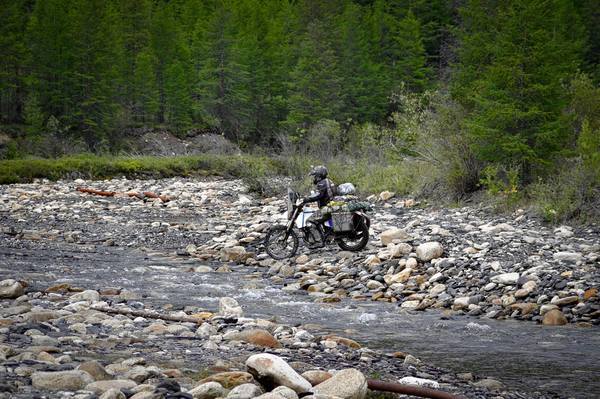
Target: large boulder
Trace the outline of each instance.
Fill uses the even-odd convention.
[[[245,383],[247,384],[242,384],[232,389],[227,396],[228,399],[250,399],[255,398],[259,396],[263,393],[262,389],[258,386],[250,383]]]
[[[434,242],[429,242],[421,244],[417,247],[416,252],[417,256],[421,261],[426,262],[439,258],[443,255],[444,250],[442,246],[439,242],[433,241]]]
[[[279,386],[285,386],[292,389],[298,393],[308,392],[312,387],[310,383],[299,374],[281,358],[275,355],[266,354],[257,354],[249,357],[246,362],[246,366],[251,374],[258,380]]]
[[[553,326],[564,325],[568,323],[568,321],[564,315],[560,310],[556,309],[552,309],[544,314],[542,322],[544,326],[545,325]]]
[[[386,246],[391,243],[395,240],[402,241],[407,241],[412,239],[412,236],[402,229],[398,228],[393,228],[380,233],[380,239],[383,246]]]
[[[31,377],[33,387],[42,390],[56,391],[60,390],[67,391],[76,391],[85,388],[86,386],[94,381],[90,374],[82,370],[67,370],[69,371],[47,372],[34,372]]]
[[[229,389],[242,384],[254,382],[253,376],[250,373],[238,371],[232,371],[230,372],[223,372],[214,374],[199,381],[199,384],[203,384],[209,382],[217,382],[224,387]]]
[[[9,299],[13,299],[23,295],[24,291],[24,286],[19,282],[15,280],[10,279],[0,281],[0,298]]]
[[[345,399],[365,399],[367,392],[367,381],[364,375],[359,371],[355,369],[345,369],[336,373],[329,379],[314,387],[313,392],[316,394],[336,396]]]
[[[84,371],[88,373],[93,377],[95,381],[106,380],[112,379],[114,376],[110,375],[100,363],[96,361],[88,361],[80,364],[76,369]]]
[[[217,382],[211,381],[199,385],[194,388],[188,392],[195,399],[214,399],[219,397],[223,397],[227,396],[228,391],[220,384]]]
[[[236,332],[231,334],[226,334],[225,338],[229,340],[241,341],[249,343],[258,346],[272,348],[277,348],[281,347],[280,342],[276,339],[267,331],[260,329],[248,329],[240,332]]]
[[[245,262],[248,258],[252,256],[252,254],[246,252],[245,248],[241,246],[235,246],[231,247],[223,248],[220,253],[222,261],[232,262],[236,262],[240,263]]]
[[[85,390],[91,391],[99,395],[111,389],[116,389],[120,390],[127,389],[131,389],[137,386],[137,383],[131,380],[125,379],[119,379],[115,380],[105,380],[101,381],[93,382],[89,384],[85,387]]]
[[[491,281],[498,284],[509,285],[516,285],[519,279],[519,273],[514,272],[512,273],[505,273],[491,277]]]
[[[238,302],[234,299],[229,297],[222,297],[219,301],[219,314],[226,317],[243,317],[243,311],[241,307]]]
[[[72,303],[80,302],[85,301],[91,303],[97,302],[100,300],[100,296],[98,292],[94,290],[85,290],[85,291],[77,293],[73,295],[69,298],[69,302]]]

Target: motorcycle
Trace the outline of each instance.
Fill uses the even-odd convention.
[[[350,211],[333,211],[330,218],[324,222],[322,229],[311,228],[307,220],[319,210],[309,207],[305,207],[298,194],[288,189],[287,201],[288,213],[287,211],[288,221],[285,225],[281,224],[273,226],[268,230],[265,240],[266,253],[273,258],[279,260],[293,257],[297,253],[300,242],[301,232],[305,243],[310,243],[311,233],[317,230],[321,243],[321,247],[334,240],[341,249],[355,252],[364,249],[368,243],[369,239],[370,218],[364,212],[364,207]]]

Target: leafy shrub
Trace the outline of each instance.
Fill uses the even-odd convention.
[[[535,209],[549,223],[559,223],[568,220],[577,220],[583,223],[596,221],[600,220],[600,182],[595,171],[585,168],[581,159],[564,160],[562,167],[554,174],[531,185],[529,189]]]

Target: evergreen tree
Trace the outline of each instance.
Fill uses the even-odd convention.
[[[14,123],[22,121],[23,104],[25,99],[25,87],[27,50],[24,35],[27,19],[26,4],[25,0],[0,0],[0,7],[0,122]]]
[[[291,73],[289,85],[290,89],[289,102],[290,111],[284,125],[293,128],[297,127],[306,128],[311,124],[322,119],[335,119],[343,107],[343,100],[341,96],[341,81],[338,71],[338,60],[330,42],[330,38],[322,21],[314,21],[308,25],[307,31],[300,44],[298,62]]]
[[[157,84],[159,92],[159,108],[157,118],[159,123],[166,123],[167,104],[166,85],[166,70],[173,64],[179,62],[183,70],[186,75],[191,73],[190,62],[190,53],[175,17],[175,4],[170,3],[166,4],[156,3],[152,16],[151,31],[151,41],[152,51],[157,60],[156,67]],[[188,79],[187,75],[184,79]]]
[[[420,24],[410,9],[406,16],[398,24],[397,31],[394,39],[396,43],[398,55],[393,65],[392,72],[395,88],[398,82],[404,82],[409,89],[415,91],[421,91],[426,88],[431,71],[426,65],[426,61],[425,50],[422,41],[420,30]]]
[[[117,15],[111,4],[101,0],[79,0],[73,9],[74,44],[73,63],[71,71],[75,90],[74,101],[66,115],[67,119],[83,136],[88,145],[93,148],[104,139],[103,134],[111,130],[118,107],[116,99],[117,91],[116,84],[119,70],[120,50],[116,29],[117,23]]]
[[[38,0],[29,21],[28,27],[27,42],[31,55],[29,66],[31,73],[28,79],[31,91],[35,93],[38,104],[44,114],[60,119],[64,123],[68,123],[67,116],[75,101],[76,89],[74,80],[73,67],[75,54],[74,35],[74,12],[68,4],[60,0]]]
[[[242,136],[242,127],[247,119],[247,109],[242,105],[247,104],[248,95],[246,91],[247,71],[239,62],[239,48],[236,44],[236,39],[232,9],[234,4],[223,0],[206,23],[199,23],[197,27],[195,51],[197,55],[198,75],[197,96],[203,122],[218,129],[227,137],[239,142]]]
[[[372,63],[369,56],[368,37],[363,22],[363,11],[361,7],[351,2],[348,2],[343,14],[339,16],[340,38],[338,45],[340,57],[339,66],[339,71],[341,79],[341,95],[344,105],[338,118],[342,120],[352,120],[360,122],[383,119],[382,109],[377,107],[378,103],[377,92],[371,89],[377,81],[376,68]]]
[[[580,62],[581,36],[571,1],[558,1],[532,0],[528,2],[512,1],[503,3],[494,21],[493,30],[486,26],[484,35],[476,34],[475,41],[467,35],[460,65],[465,68],[460,75],[467,89],[460,91],[474,100],[466,104],[472,106],[471,114],[467,121],[475,152],[485,161],[516,165],[522,169],[524,182],[530,180],[536,167],[545,163],[572,141],[572,132],[562,114],[567,98],[562,83],[564,79],[575,73]],[[465,15],[482,16],[487,22],[491,18],[478,1],[473,1],[467,7]],[[490,36],[492,40],[484,49],[468,46]],[[478,64],[480,69],[473,64],[474,59],[488,62]]]
[[[149,115],[145,113],[149,109],[143,110],[139,109],[140,102],[148,101],[139,99],[139,92],[147,90],[146,83],[142,83],[144,87],[139,87],[140,72],[138,66],[140,62],[143,63],[145,78],[150,79],[149,84],[155,84],[156,79],[150,75],[147,69],[151,57],[150,45],[151,35],[150,31],[152,7],[150,0],[119,0],[119,39],[122,43],[123,59],[120,74],[120,101],[125,107],[127,119],[133,117],[136,121],[138,116],[143,117],[142,121],[146,121]],[[136,78],[131,79],[132,75]]]
[[[190,85],[187,79],[187,74],[184,67],[180,61],[175,61],[166,68],[165,73],[165,100],[166,122],[180,132],[190,127],[191,123],[191,104]]]
[[[157,60],[149,48],[137,54],[133,77],[131,82],[133,91],[130,99],[132,106],[133,115],[136,120],[146,123],[154,122],[159,108],[159,93],[157,84],[155,71]]]

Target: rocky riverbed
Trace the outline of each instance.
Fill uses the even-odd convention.
[[[309,372],[308,376],[329,374],[358,383],[353,394],[362,395],[362,376],[422,383],[472,398],[556,397],[549,392],[537,393],[534,386],[523,394],[481,374],[437,368],[400,348],[371,349],[343,335],[351,330],[327,331],[327,319],[313,323],[290,314],[283,321],[244,312],[244,299],[231,299],[241,289],[254,296],[272,287],[287,295],[297,296],[330,309],[370,303],[397,308],[399,317],[414,317],[422,311],[439,315],[439,319],[469,318],[522,320],[526,323],[543,323],[547,328],[588,329],[593,335],[599,322],[600,304],[598,297],[600,245],[597,228],[545,227],[522,212],[510,217],[492,217],[474,208],[432,210],[386,193],[375,199],[371,245],[360,254],[347,253],[332,247],[312,253],[305,251],[287,262],[273,261],[264,255],[260,243],[268,226],[284,217],[284,202],[278,198],[260,199],[248,194],[241,181],[169,179],[154,181],[122,180],[98,182],[79,181],[5,186],[0,188],[0,279],[6,280],[1,287],[2,363],[0,367],[6,397],[101,397],[144,397],[251,397],[274,388],[247,361],[248,356],[265,351],[279,356],[277,370],[286,369],[296,382],[301,378],[316,386],[318,381],[296,375]],[[231,389],[231,381],[219,380],[208,387],[206,378],[217,372],[237,373],[240,382],[257,384],[249,396]],[[182,322],[154,319],[155,313],[141,316],[106,313],[106,308],[133,311],[150,311],[186,319]],[[124,194],[105,198],[76,192],[78,185]],[[170,196],[172,201],[126,196],[129,191],[151,191]],[[201,298],[181,291],[192,286],[205,293]],[[364,322],[377,318],[377,313],[361,313]],[[336,373],[343,369],[359,369],[363,374]],[[291,391],[270,394],[288,398]],[[204,277],[216,275],[220,280],[204,281]],[[244,285],[226,285],[228,279]]]

